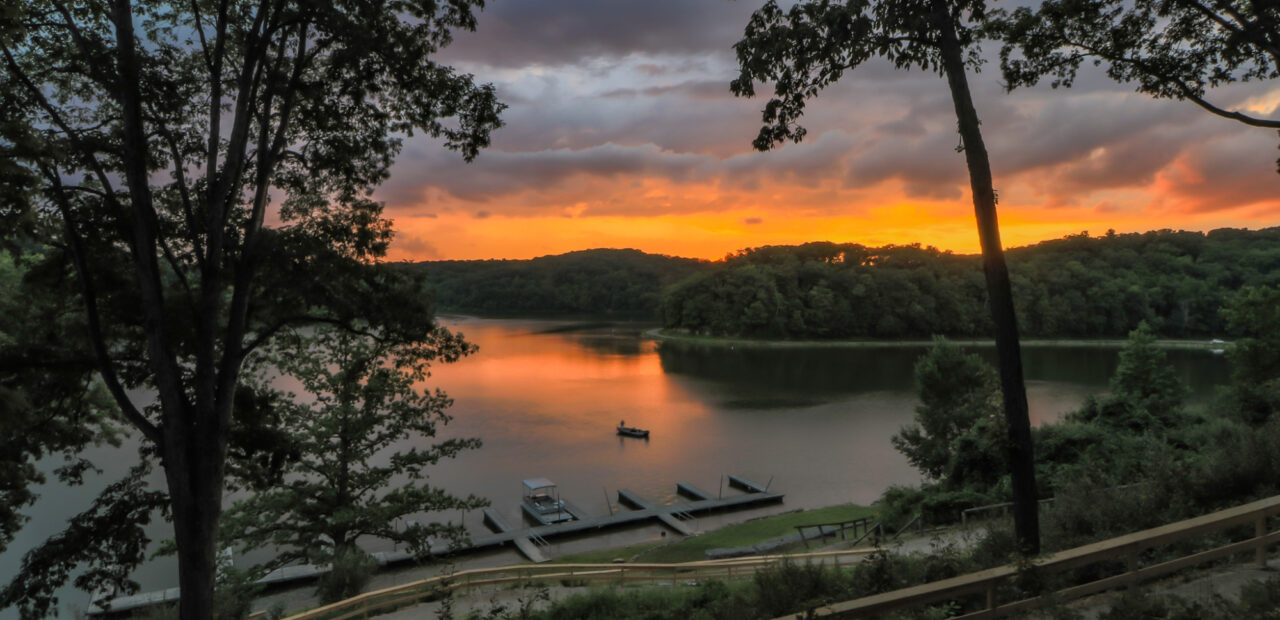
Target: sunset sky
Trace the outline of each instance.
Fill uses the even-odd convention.
[[[477,33],[463,33],[442,57],[456,68],[493,83],[509,108],[491,146],[469,165],[428,138],[408,139],[389,180],[377,191],[397,229],[391,260],[525,258],[595,247],[629,247],[651,252],[713,259],[745,247],[824,240],[878,244],[916,242],[962,252],[977,251],[977,234],[949,95],[944,79],[928,73],[897,71],[878,61],[848,73],[810,105],[802,122],[810,132],[803,142],[762,154],[751,149],[769,89],[753,99],[733,98],[728,85],[738,72],[732,48],[759,2],[747,0],[500,0],[481,14]],[[1006,247],[1082,232],[1275,226],[1280,210],[1280,175],[1276,175],[1277,134],[1208,115],[1190,103],[1153,100],[1090,70],[1069,91],[1040,88],[1004,93],[995,62],[971,79],[995,173],[1003,238]],[[1239,85],[1213,94],[1218,104],[1275,118],[1280,83]]]

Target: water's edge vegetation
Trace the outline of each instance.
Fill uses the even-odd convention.
[[[716,262],[653,255],[634,250],[590,250],[526,260],[440,261],[407,264],[405,268],[422,273],[439,310],[484,315],[575,316],[660,320],[665,328],[709,336],[775,340],[926,339],[936,334],[957,338],[981,338],[991,333],[979,256],[952,253],[921,245],[872,247],[815,241],[797,246],[769,246],[743,250]],[[1008,250],[1008,256],[1022,335],[1040,339],[1123,338],[1145,320],[1161,338],[1204,339],[1235,336],[1218,311],[1229,295],[1244,286],[1265,286],[1280,283],[1280,227],[1258,230],[1222,229],[1206,232],[1164,230],[1130,234],[1076,235]]]

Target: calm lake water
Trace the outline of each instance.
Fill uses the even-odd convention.
[[[836,348],[781,348],[731,347],[645,339],[639,325],[585,326],[559,321],[448,318],[443,321],[481,347],[478,353],[455,364],[437,367],[428,385],[444,389],[456,401],[442,436],[481,437],[484,447],[431,469],[430,482],[454,492],[484,496],[513,523],[519,521],[520,480],[540,476],[557,481],[562,496],[592,513],[606,513],[622,487],[662,504],[675,501],[675,483],[685,481],[717,494],[724,474],[737,474],[787,494],[785,504],[767,509],[772,512],[849,502],[869,504],[889,485],[919,483],[919,476],[888,441],[911,417],[916,401],[910,369],[924,347]],[[1051,421],[1080,404],[1088,395],[1103,392],[1116,363],[1116,350],[1072,347],[1025,347],[1024,362],[1033,424]],[[46,488],[31,523],[0,559],[0,578],[15,573],[22,552],[57,530],[68,516],[85,509],[102,480],[93,480],[83,489]],[[1227,375],[1226,361],[1205,351],[1173,350],[1168,353],[1180,376],[1193,389],[1193,402],[1205,402]],[[146,590],[177,585],[173,560],[159,560],[143,568],[138,577]],[[114,479],[132,459],[132,448],[113,460],[114,449],[98,450],[108,470],[102,479]],[[614,427],[621,421],[653,431],[648,441],[616,437]],[[762,511],[705,517],[694,527],[706,529]],[[660,533],[654,529],[609,535],[605,543],[620,543]],[[464,521],[475,534],[485,531],[477,514],[442,516]],[[599,539],[565,543],[550,552],[572,551],[602,543]],[[978,346],[974,350],[994,362],[994,349]],[[156,537],[167,536],[167,526],[156,525]],[[68,593],[64,601],[82,601],[83,595]]]

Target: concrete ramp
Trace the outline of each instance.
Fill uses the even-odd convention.
[[[676,532],[684,536],[690,536],[694,534],[693,530],[686,525],[681,521],[670,514],[665,512],[659,512],[656,516],[662,523]]]
[[[527,557],[531,561],[535,563],[541,563],[549,561],[534,544],[529,538],[521,536],[515,536],[512,540],[519,551]]]

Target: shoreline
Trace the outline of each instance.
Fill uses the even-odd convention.
[[[872,506],[843,502],[819,507],[787,510],[774,513],[733,518],[713,528],[699,531],[691,537],[665,536],[660,538],[651,536],[620,544],[586,545],[589,549],[578,549],[549,558],[550,563],[581,562],[584,557],[599,556],[592,561],[599,563],[632,562],[636,557],[620,557],[620,553],[630,550],[641,556],[654,554],[663,555],[679,550],[694,551],[701,557],[703,547],[727,544],[756,544],[767,542],[792,529],[791,521],[817,520],[830,521],[829,515],[834,511],[873,515],[878,509]],[[466,559],[456,556],[447,556],[423,563],[381,567],[373,574],[365,593],[440,575],[444,572],[530,563],[508,546],[479,552]],[[318,606],[314,580],[300,580],[292,583],[270,586],[253,599],[252,608],[259,611],[265,610],[278,603],[286,608],[286,616]],[[663,525],[652,524],[632,528],[637,532],[663,530]],[[650,560],[659,563],[678,563],[692,559],[678,557]],[[828,544],[835,542],[834,533],[828,533],[832,540],[823,539]],[[582,543],[593,537],[587,536],[577,542]],[[765,533],[757,531],[761,526],[767,528]],[[731,537],[728,543],[724,540],[726,533]],[[786,524],[785,528],[776,527],[778,523]]]
[[[643,336],[648,339],[715,346],[738,346],[760,348],[908,348],[927,347],[933,343],[933,339],[889,340],[777,340],[730,337],[709,336],[672,332],[664,328],[654,328],[643,332]],[[1021,347],[1045,347],[1119,349],[1125,346],[1129,340],[1122,338],[1103,339],[1024,339],[1019,342]],[[1220,351],[1230,346],[1230,343],[1215,343],[1203,340],[1177,339],[1157,339],[1154,344],[1159,348],[1213,351]],[[964,347],[995,347],[994,339],[947,339],[950,343]]]

